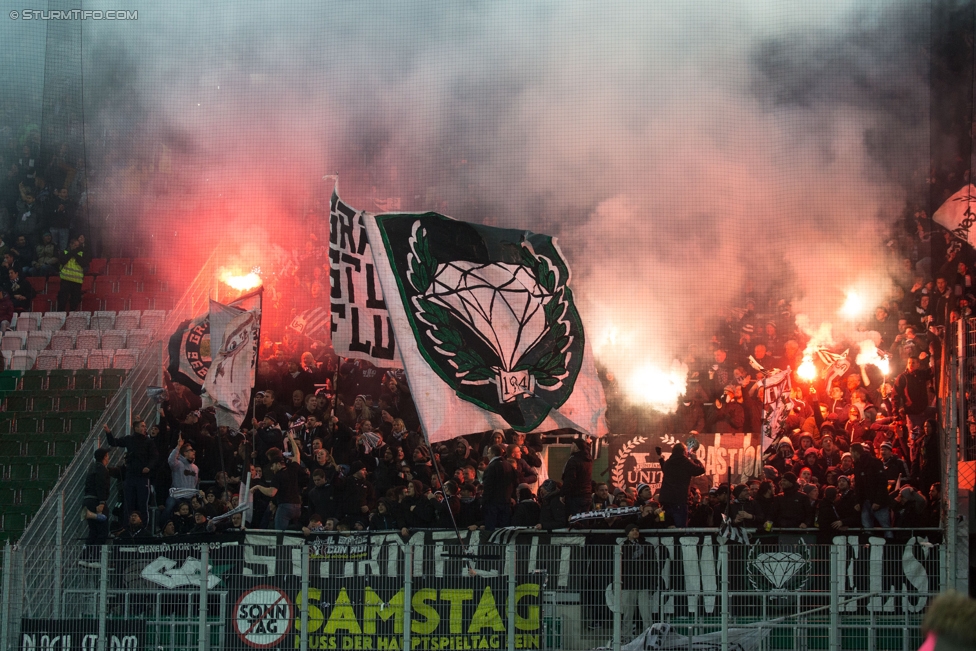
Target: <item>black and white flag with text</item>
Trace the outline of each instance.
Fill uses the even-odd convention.
[[[362,214],[340,200],[336,185],[330,201],[330,241],[329,245],[331,300],[331,327],[332,341],[336,354],[342,357],[365,360],[378,367],[404,368],[397,350],[389,314],[377,276],[370,246],[363,223]]]

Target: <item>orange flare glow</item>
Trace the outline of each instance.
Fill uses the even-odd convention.
[[[235,275],[229,271],[225,271],[221,273],[221,281],[238,291],[247,291],[259,287],[262,283],[260,276],[253,272],[242,275]]]
[[[812,382],[817,377],[817,370],[811,358],[807,357],[802,362],[797,369],[797,374],[800,379],[806,382]]]

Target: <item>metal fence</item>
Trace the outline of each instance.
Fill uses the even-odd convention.
[[[945,585],[945,550],[917,533],[898,542],[869,535],[836,537],[831,544],[817,544],[798,535],[767,538],[749,544],[723,543],[713,531],[650,532],[635,544],[618,532],[472,532],[420,531],[406,539],[393,532],[351,532],[308,539],[287,533],[253,531],[198,537],[125,540],[101,548],[101,563],[92,569],[65,563],[81,553],[79,545],[4,548],[1,649],[251,649],[255,648],[400,650],[674,648],[770,649],[916,649],[921,642],[919,626],[926,604]],[[28,568],[43,579],[34,580],[19,568]],[[649,635],[663,646],[651,647]]]

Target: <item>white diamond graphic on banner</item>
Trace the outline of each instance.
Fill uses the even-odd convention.
[[[799,554],[790,552],[771,552],[758,555],[753,562],[755,569],[776,588],[782,588],[806,566],[806,559]]]

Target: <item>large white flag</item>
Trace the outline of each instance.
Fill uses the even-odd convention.
[[[361,359],[380,367],[404,368],[397,349],[384,296],[376,276],[370,244],[363,223],[362,214],[341,201],[335,188],[332,194],[330,208],[330,242],[329,246],[331,299],[331,338],[336,354],[342,357]]]
[[[958,238],[970,244],[976,243],[975,238],[971,239],[971,228],[976,218],[976,213],[973,209],[973,205],[976,201],[976,186],[968,184],[944,202],[933,216],[934,221],[953,233]]]
[[[427,436],[435,442],[470,433],[509,427],[522,432],[571,428],[597,437],[606,434],[606,402],[569,284],[571,273],[553,238],[523,231],[494,228],[462,222],[434,213],[414,214],[364,215],[364,222],[411,391]]]
[[[203,407],[215,407],[217,424],[239,429],[246,416],[250,397],[254,384],[260,337],[261,307],[261,295],[259,291],[256,298],[256,305],[250,309],[210,301],[210,324],[213,359],[204,383]]]

